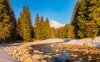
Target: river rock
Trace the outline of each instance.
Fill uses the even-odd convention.
[[[65,62],[65,60],[69,59],[65,56],[60,56],[62,57],[56,56],[54,57],[53,57],[55,61],[56,62]]]
[[[25,58],[23,62],[33,62],[33,59],[29,58],[26,58],[26,60]]]
[[[79,56],[75,54],[74,54],[70,55],[75,58]]]
[[[60,51],[58,48],[55,50],[55,53],[61,52]]]
[[[87,46],[88,46],[88,43],[86,42],[82,45]]]
[[[53,56],[48,56],[49,59],[53,58],[51,57]]]
[[[92,59],[92,57],[90,56],[88,56],[88,61],[91,61]]]
[[[44,55],[36,54],[38,55],[33,55],[32,58],[36,60],[41,60],[45,58],[45,56]]]
[[[44,54],[44,52],[41,52],[37,50],[34,50],[34,54]]]
[[[52,47],[54,47],[53,43],[51,46]]]

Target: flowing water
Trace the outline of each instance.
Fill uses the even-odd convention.
[[[48,44],[36,45],[32,46],[33,48],[34,49],[45,53],[43,54],[46,55],[52,56],[53,60],[50,62],[65,62],[66,59],[69,59],[73,61],[74,62],[100,62],[100,55],[98,54],[91,54],[87,53],[89,54],[84,54],[81,52],[76,52],[69,50],[65,49],[67,48],[62,46],[63,47],[57,47],[57,43],[53,43],[55,44]]]

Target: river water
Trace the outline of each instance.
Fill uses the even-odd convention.
[[[60,47],[56,46],[59,44],[55,43],[53,44],[48,44],[36,45],[32,46],[33,48],[34,49],[45,53],[42,55],[48,55],[52,57],[52,58],[51,62],[65,62],[65,60],[72,60],[72,62],[100,62],[100,55],[98,54],[91,54],[87,53],[89,54],[84,54],[81,52],[76,52],[69,50],[65,49],[67,48],[62,46],[63,47]]]

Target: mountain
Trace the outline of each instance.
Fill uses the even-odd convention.
[[[52,20],[49,21],[51,27],[56,28],[64,27],[65,25],[66,24],[62,24],[56,21]]]

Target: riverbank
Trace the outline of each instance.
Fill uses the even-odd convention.
[[[53,40],[49,39],[47,40],[42,40],[44,41],[39,40],[33,41],[35,42],[22,43],[21,43],[7,44],[7,47],[3,48],[7,51],[9,51],[9,55],[13,57],[22,62],[35,62],[33,61],[37,62],[35,59],[34,61],[32,57],[34,53],[33,51],[35,50],[30,46],[35,45],[46,44],[55,43],[59,43],[64,41],[61,39],[51,39]]]
[[[68,42],[65,43],[69,44],[78,45],[85,45],[89,46],[100,47],[100,37],[95,37],[94,39],[90,38],[77,39],[73,39],[68,41],[67,40],[64,40]]]
[[[0,62],[19,62],[17,59],[9,55],[9,53],[12,53],[4,49],[7,47],[5,44],[0,44]]]
[[[75,61],[75,59],[82,58],[79,60],[84,60],[85,57],[87,61],[84,62],[87,62],[89,60],[95,60],[99,61],[100,59],[100,47],[89,46],[85,45],[78,45],[68,44],[65,42],[63,42],[60,38],[59,42],[57,39],[54,43],[53,41],[51,42],[49,38],[49,42],[43,41],[32,42],[26,43],[17,44],[13,44],[9,45],[10,46],[4,49],[10,51],[10,52],[9,54],[13,57],[18,59],[19,61],[24,62],[35,62],[33,61],[38,62],[42,62],[42,61],[46,62],[48,60],[44,60],[46,59],[40,57],[42,54],[42,57],[49,58],[51,59],[47,59],[51,62],[52,61],[51,58],[53,59],[54,57],[60,54],[62,58],[63,57],[67,57],[66,58],[68,57],[73,60]],[[94,57],[92,56],[98,56],[94,59],[93,59]],[[53,54],[53,56],[51,55],[49,54]],[[84,58],[82,57],[83,55],[84,57]],[[35,59],[34,57],[35,54]],[[37,48],[34,48],[35,47]],[[40,60],[37,60],[38,59]]]

